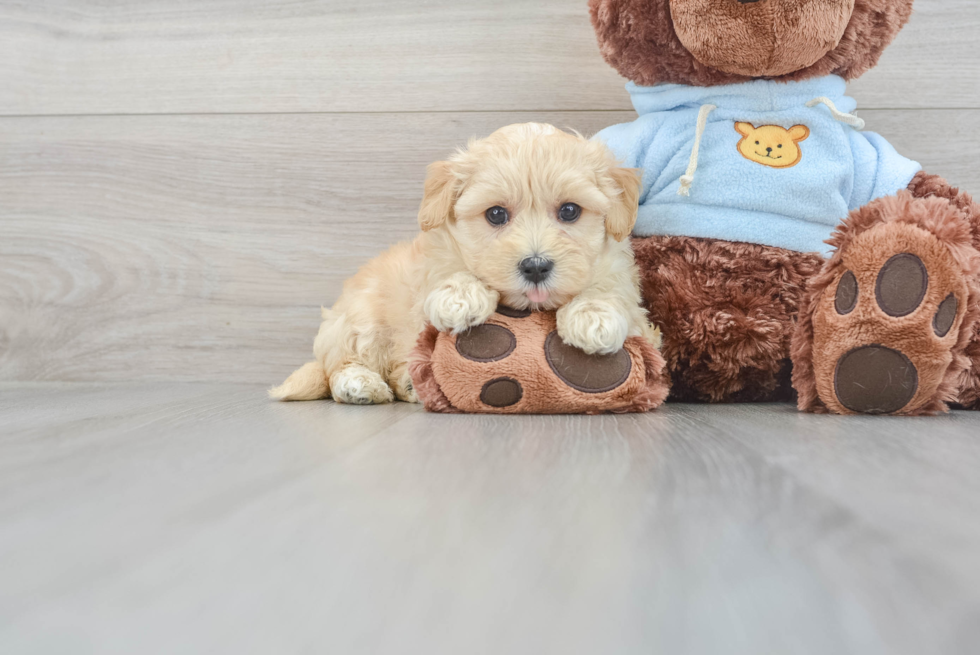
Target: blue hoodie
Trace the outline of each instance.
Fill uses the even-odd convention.
[[[859,131],[864,122],[849,113],[856,109],[856,102],[845,94],[845,81],[836,75],[799,82],[752,81],[745,83],[704,88],[670,84],[651,87],[627,86],[639,117],[635,122],[606,128],[595,137],[606,142],[624,165],[645,170],[635,236],[677,235],[762,244],[802,252],[830,252],[824,242],[849,211],[908,187],[921,165],[899,155],[889,143],[877,134]],[[699,143],[697,138],[699,118],[707,118]]]

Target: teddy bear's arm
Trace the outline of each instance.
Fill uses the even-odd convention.
[[[854,211],[877,199],[892,195],[901,190],[906,189],[913,179],[922,169],[920,164],[901,155],[884,137],[872,132],[860,132],[851,130],[849,139],[854,159],[854,180],[853,189],[849,202],[849,210]]]

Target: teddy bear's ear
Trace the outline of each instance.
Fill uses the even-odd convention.
[[[751,123],[741,122],[737,122],[735,125],[735,130],[744,136],[749,136],[755,128]]]
[[[636,223],[639,199],[642,187],[642,169],[617,168],[610,169],[609,175],[620,193],[613,199],[613,204],[606,216],[605,223],[607,233],[617,241],[622,241],[630,235]]]
[[[428,166],[423,197],[418,216],[419,225],[423,231],[429,231],[438,227],[453,219],[454,206],[456,198],[455,187],[456,178],[454,174],[452,164],[446,161],[439,161]]]
[[[796,125],[789,130],[790,137],[796,142],[800,142],[806,140],[810,135],[810,131],[808,127],[804,125]]]

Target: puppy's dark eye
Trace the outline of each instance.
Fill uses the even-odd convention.
[[[780,143],[777,147],[781,149],[783,148],[783,145],[781,144]]]
[[[572,223],[578,220],[582,213],[582,208],[578,205],[574,203],[566,203],[559,208],[558,216],[561,221],[567,223]]]
[[[491,225],[498,226],[506,225],[510,218],[509,213],[504,207],[496,206],[487,210],[485,215],[487,220]]]
[[[756,146],[757,145],[760,145],[760,141],[755,141]]]

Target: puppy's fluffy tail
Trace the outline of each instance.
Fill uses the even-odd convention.
[[[319,362],[310,362],[291,374],[283,384],[268,391],[270,398],[282,401],[306,401],[322,399],[330,397],[329,383],[327,379],[325,370]]]

